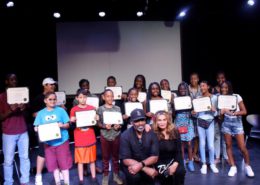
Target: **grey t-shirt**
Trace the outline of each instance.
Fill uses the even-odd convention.
[[[101,131],[100,131],[102,136],[109,141],[113,141],[119,134],[120,136],[121,131],[119,130],[115,130],[113,127],[109,130],[105,129],[101,129]],[[98,108],[97,113],[99,115],[100,121],[103,125],[104,124],[103,121],[103,112],[121,112],[121,111],[120,107],[113,105],[112,108],[108,108],[103,105]]]

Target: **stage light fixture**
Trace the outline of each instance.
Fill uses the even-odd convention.
[[[55,18],[60,18],[61,16],[62,15],[58,12],[54,12],[53,15]]]
[[[106,13],[103,11],[101,11],[97,14],[101,17],[105,17]]]
[[[187,14],[186,13],[185,11],[181,11],[179,14],[179,17],[183,17]]]
[[[254,6],[255,5],[255,1],[253,0],[248,0],[247,3],[249,6]]]
[[[6,7],[10,8],[13,7],[14,7],[14,2],[13,1],[9,1],[6,3]]]
[[[136,15],[138,16],[136,17],[142,17],[144,15],[143,11],[137,11]]]

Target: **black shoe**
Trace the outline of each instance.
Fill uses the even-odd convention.
[[[97,178],[91,178],[91,185],[99,185],[99,184],[97,180]]]
[[[84,181],[82,180],[83,181],[79,181],[79,185],[84,185]]]

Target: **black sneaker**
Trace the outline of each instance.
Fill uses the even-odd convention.
[[[99,185],[99,184],[97,180],[97,178],[91,178],[91,185]]]

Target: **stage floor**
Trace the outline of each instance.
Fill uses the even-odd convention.
[[[216,166],[220,169],[220,174],[214,174],[208,169],[208,175],[201,175],[200,170],[201,165],[195,162],[195,172],[192,173],[187,170],[185,182],[185,185],[227,185],[225,184],[232,185],[258,185],[260,181],[260,140],[249,139],[247,145],[249,152],[251,160],[251,165],[255,173],[255,178],[250,178],[246,177],[244,169],[244,164],[242,158],[242,156],[237,148],[235,140],[233,141],[234,152],[236,163],[238,168],[238,172],[236,176],[232,177],[228,177],[227,172],[228,174],[229,166],[223,161]],[[75,164],[70,171],[70,181],[72,185],[78,184],[78,180],[77,167]],[[45,172],[43,175],[43,181],[44,185],[54,185],[54,179],[52,173]],[[31,166],[34,170],[36,159],[36,150],[31,152],[30,160],[31,158]],[[101,153],[99,143],[98,145],[98,159],[97,164],[100,168],[102,166],[101,161]],[[85,184],[90,184],[90,179],[91,177],[88,169],[88,176],[84,178]],[[34,184],[34,178],[35,176],[33,170],[32,170],[30,178],[31,183]],[[16,175],[16,171],[14,174],[15,181],[14,185],[20,185]],[[102,174],[97,174],[97,177],[100,184],[102,179]],[[111,174],[110,179],[110,185],[117,185],[113,182]],[[3,167],[1,165],[0,173],[3,177]],[[73,143],[71,146],[72,154],[73,152]],[[123,176],[122,172],[119,173]]]

